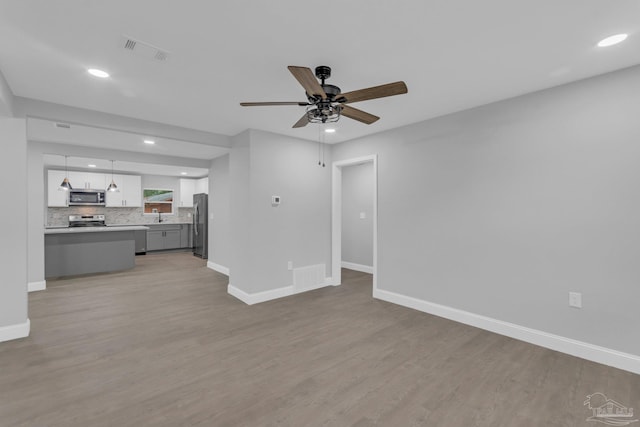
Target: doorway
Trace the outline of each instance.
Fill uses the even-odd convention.
[[[332,165],[332,284],[335,286],[342,284],[342,275],[341,271],[343,258],[342,257],[343,217],[343,168],[362,164],[371,163],[373,168],[372,178],[370,184],[372,189],[373,201],[373,206],[371,214],[373,233],[372,264],[373,284],[373,292],[375,295],[377,288],[377,221],[377,155],[369,155],[356,158],[334,162]]]

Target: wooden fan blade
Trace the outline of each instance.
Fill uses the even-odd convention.
[[[358,109],[345,105],[343,105],[341,111],[341,115],[345,116],[352,119],[359,121],[366,124],[371,124],[380,119],[379,117]]]
[[[337,96],[337,101],[345,103],[350,103],[374,99],[408,93],[408,91],[405,83],[401,81],[387,84],[368,88],[345,93]]]
[[[292,66],[288,66],[288,69],[303,87],[308,94],[314,96],[320,96],[323,100],[327,98],[326,94],[313,73],[310,69],[306,67]]]
[[[283,106],[288,105],[305,106],[310,105],[306,102],[241,102],[240,105],[243,106]]]
[[[308,120],[307,113],[305,113],[293,126],[293,128],[298,128],[306,126],[309,122]]]

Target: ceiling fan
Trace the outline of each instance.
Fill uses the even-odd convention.
[[[305,114],[294,124],[293,128],[303,127],[310,123],[319,123],[336,122],[341,115],[367,124],[373,124],[380,117],[352,107],[346,104],[408,93],[405,82],[400,81],[344,93],[337,86],[324,83],[331,75],[331,68],[327,66],[319,66],[315,68],[315,77],[310,68],[297,66],[288,66],[289,70],[306,91],[307,101],[299,102],[241,102],[240,106],[273,106],[294,105],[307,107]],[[320,84],[316,79],[320,79]]]

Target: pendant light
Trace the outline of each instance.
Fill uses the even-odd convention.
[[[107,189],[107,191],[114,192],[119,192],[119,190],[116,184],[115,183],[113,174],[114,170],[114,160],[111,160],[112,166],[112,180],[110,184]]]
[[[70,183],[68,178],[67,161],[68,156],[65,155],[65,177],[60,185],[58,189],[60,191],[68,191],[72,189],[72,187]]]

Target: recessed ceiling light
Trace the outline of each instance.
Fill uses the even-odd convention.
[[[145,139],[144,142],[146,144],[152,145],[155,144],[155,141],[147,139]]]
[[[97,166],[94,164],[88,164],[88,167],[90,168],[94,168]]]
[[[187,175],[187,172],[181,172],[181,175]]]
[[[619,43],[625,40],[628,36],[627,34],[618,34],[607,37],[599,42],[598,42],[597,46],[600,47],[606,47],[614,45]]]
[[[335,133],[336,131],[336,130],[332,128],[327,128],[329,129],[325,129],[325,133]]]
[[[110,75],[106,72],[102,70],[98,69],[93,69],[93,68],[87,70],[89,74],[90,74],[96,77],[103,78],[108,78],[109,76]]]

